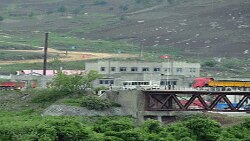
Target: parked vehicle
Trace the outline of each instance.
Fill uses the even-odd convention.
[[[193,82],[192,87],[197,89],[214,88],[215,90],[226,91],[231,91],[235,90],[244,91],[249,91],[250,89],[250,81],[234,80],[215,80],[214,78],[208,77],[206,78],[195,78]]]
[[[147,90],[160,89],[160,86],[158,84],[154,83],[151,81],[124,81],[123,84],[123,89],[126,90]]]
[[[25,86],[25,82],[0,82],[0,90],[16,90],[21,89]]]

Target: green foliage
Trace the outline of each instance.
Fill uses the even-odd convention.
[[[205,67],[215,67],[217,63],[214,61],[207,61],[203,63],[202,66]]]
[[[67,95],[67,93],[63,91],[59,91],[55,89],[47,89],[39,90],[33,89],[35,90],[31,90],[33,91],[31,92],[35,94],[33,98],[32,97],[32,102],[37,103],[49,103],[54,102],[59,99],[62,98]]]
[[[164,129],[162,128],[160,122],[157,120],[147,120],[147,122],[146,120],[142,126],[145,131],[149,133],[158,133]]]
[[[169,126],[168,126],[164,129],[166,130],[160,133],[162,137],[165,135],[171,136],[178,140],[184,140],[188,139],[186,140],[192,139],[190,140],[195,140],[195,137],[190,130],[191,129],[189,129],[182,123],[176,123],[176,124]],[[190,138],[185,138],[188,137]]]
[[[94,3],[94,5],[106,5],[108,3],[104,0],[96,0]]]
[[[2,16],[0,16],[0,21],[3,21],[4,19],[4,17]]]
[[[73,14],[76,16],[81,12],[80,8],[76,8],[73,10]]]
[[[108,109],[112,107],[112,103],[106,99],[102,99],[98,97],[94,96],[86,96],[85,98],[84,96],[81,102],[81,106],[91,110],[103,110]]]
[[[0,114],[0,140],[7,141],[54,141],[58,140],[63,141],[78,141],[82,140],[87,141],[210,141],[214,140],[219,141],[247,141],[250,139],[249,128],[249,119],[247,119],[241,124],[225,128],[221,128],[215,121],[208,118],[199,116],[195,117],[186,118],[186,120],[163,126],[157,121],[150,120],[145,122],[143,125],[136,127],[133,119],[128,117],[92,117],[87,119],[86,117],[53,117],[47,116],[43,117],[36,115],[27,115],[10,113],[1,111]],[[221,131],[214,132],[219,128]]]
[[[68,9],[64,6],[62,6],[58,8],[57,11],[61,13],[63,15],[67,10]]]
[[[221,130],[221,127],[219,123],[215,121],[208,118],[204,117],[197,116],[190,119],[185,122],[186,127],[191,130],[193,134],[197,136],[197,140],[202,141],[215,141],[219,139]]]
[[[128,9],[128,5],[121,5],[119,8],[123,11],[127,11]]]
[[[78,93],[82,93],[80,92],[85,91],[86,88],[91,88],[92,86],[92,81],[100,77],[100,73],[99,75],[97,71],[90,71],[88,74],[84,75],[67,75],[62,73],[58,73],[53,79],[52,83],[52,87],[60,91],[61,91],[65,92],[69,94]]]
[[[17,141],[37,140],[42,141],[54,141],[56,140],[65,141],[86,140],[91,138],[90,134],[92,134],[92,132],[86,128],[87,127],[80,122],[72,118],[53,118],[45,117],[47,118],[35,117],[29,117],[23,116],[25,117],[17,117],[16,119],[12,117],[8,117],[11,118],[9,121],[5,119],[4,121],[2,117],[1,116],[0,135],[0,140]]]
[[[93,90],[95,90],[96,94],[101,90],[108,90],[110,88],[103,86],[99,86],[101,87],[97,87]]]
[[[1,49],[0,54],[0,60],[24,60],[28,59],[26,60],[31,59],[42,59],[43,57],[42,58],[42,53],[30,53],[18,51],[12,52],[14,51],[2,51]],[[50,58],[54,56],[55,55],[49,55],[48,58]]]
[[[228,69],[239,68],[237,67],[241,66],[245,64],[245,62],[235,58],[231,58],[233,59],[227,59],[223,60],[222,65],[224,67]]]
[[[143,140],[142,136],[140,132],[137,132],[133,130],[127,130],[129,131],[114,132],[115,131],[105,132],[105,136],[113,136],[121,139],[125,141],[143,141]]]
[[[30,12],[28,15],[29,18],[30,16],[30,18],[34,16],[34,12]]]
[[[105,123],[96,124],[93,129],[95,129],[93,130],[99,133],[103,133],[111,131],[115,132],[119,132],[132,129],[134,128],[134,126],[132,122],[127,120],[115,120],[117,121],[110,120],[112,121],[103,122]]]

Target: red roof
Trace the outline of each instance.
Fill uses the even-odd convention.
[[[171,58],[167,55],[163,55],[161,56],[160,57],[160,58],[167,59]]]

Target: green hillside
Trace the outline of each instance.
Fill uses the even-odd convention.
[[[209,70],[208,74],[216,75],[218,71],[229,71],[225,76],[230,76],[236,72],[229,69],[241,68],[238,76],[249,76],[244,72],[250,68],[249,63],[240,63],[246,62],[249,57],[250,29],[249,7],[250,3],[248,0],[213,0],[209,1],[205,0],[130,0],[123,1],[111,0],[74,0],[70,1],[62,0],[46,0],[42,1],[22,0],[2,0],[0,7],[0,49],[26,49],[42,47],[44,43],[44,32],[50,32],[49,47],[61,50],[67,50],[74,45],[77,51],[105,52],[116,53],[143,53],[143,60],[157,61],[160,55],[165,54],[169,54],[175,60],[183,60],[195,62],[200,62],[203,64],[213,61],[215,62],[214,67]],[[238,59],[235,67],[226,63],[230,62],[234,62]],[[203,74],[207,74],[207,68]],[[218,66],[223,68],[217,70]]]

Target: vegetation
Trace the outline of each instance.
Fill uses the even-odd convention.
[[[93,70],[84,75],[67,75],[63,73],[59,73],[53,78],[52,83],[52,88],[56,89],[57,90],[62,92],[74,94],[75,93],[81,93],[81,92],[86,90],[86,88],[92,88],[92,81],[93,81],[101,76],[97,71],[93,71]]]
[[[92,118],[84,117],[42,117],[37,115],[29,116],[25,115],[21,117],[19,112],[15,114],[7,112],[1,112],[0,117],[1,122],[0,129],[0,139],[12,141],[17,140],[27,141],[38,140],[49,140],[53,141],[57,140],[66,141],[82,140],[91,141],[95,140],[102,141],[112,140],[121,141],[161,141],[166,140],[179,141],[214,141],[249,140],[250,120],[246,119],[242,124],[224,128],[217,122],[207,117],[200,117],[199,115],[187,118],[176,123],[166,125],[154,120],[148,120],[140,126],[135,126],[135,123],[133,119],[129,117],[90,117]]]
[[[0,21],[3,21],[4,19],[1,15],[0,17]]]
[[[110,108],[113,107],[113,103],[110,101],[106,99],[100,99],[99,97],[93,96],[85,96],[87,97],[83,97],[82,102],[81,100],[80,106],[85,107],[88,109],[93,110],[105,110]]]

